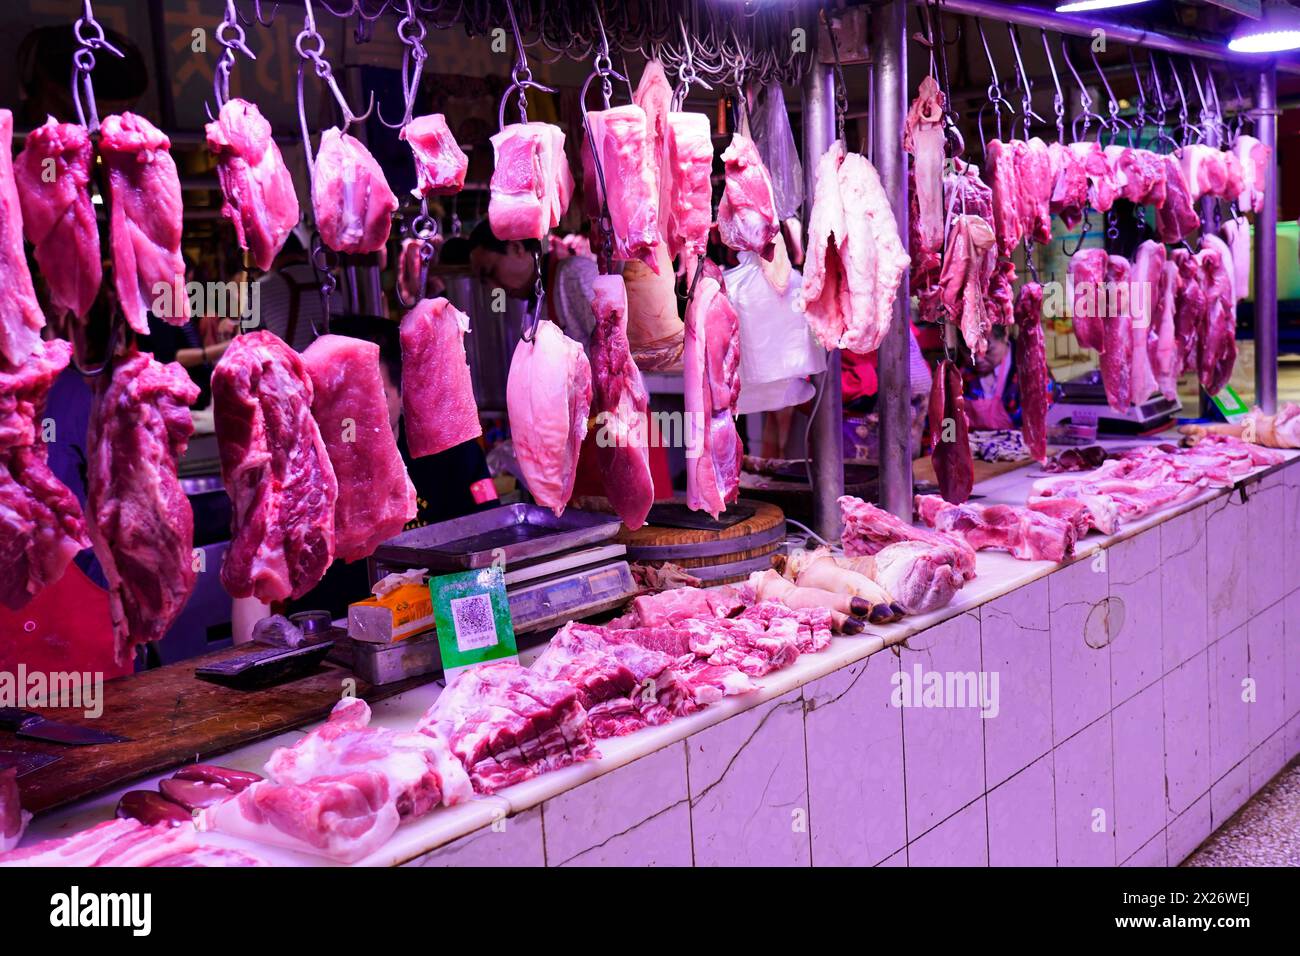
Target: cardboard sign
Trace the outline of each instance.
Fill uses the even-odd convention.
[[[462,670],[486,662],[505,659],[517,660],[517,649],[502,568],[491,567],[434,577],[428,580],[445,678],[449,685]]]

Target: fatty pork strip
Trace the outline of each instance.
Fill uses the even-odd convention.
[[[588,112],[585,119],[588,134],[584,141],[584,190],[608,208],[613,235],[614,258],[618,260],[639,260],[657,270],[655,250],[660,240],[658,185],[646,113],[639,105],[630,104],[607,110]]]
[[[316,157],[312,186],[312,203],[322,242],[332,250],[345,254],[360,254],[377,252],[385,247],[390,233],[392,216],[399,205],[377,161],[359,140],[335,127],[324,131]]]
[[[223,481],[232,504],[232,536],[220,573],[224,587],[234,597],[254,597],[264,602],[301,597],[319,582],[334,557],[335,515],[338,487],[327,450],[311,412],[314,388],[300,357],[271,331],[257,331],[235,337],[212,374],[213,407]]]
[[[596,415],[596,455],[607,497],[628,530],[635,530],[643,525],[654,500],[654,489],[649,465],[648,396],[639,369],[633,361],[627,336],[627,297],[623,279],[615,275],[604,275],[594,279],[592,305],[596,320],[590,346],[594,384],[592,409]]]
[[[493,232],[501,240],[543,239],[549,230],[557,225],[567,208],[574,189],[574,183],[564,151],[565,134],[559,127],[541,122],[508,125],[491,137],[495,158],[494,170],[490,181],[489,218]]]
[[[974,468],[968,433],[969,424],[965,410],[962,378],[959,368],[951,360],[943,359],[933,377],[928,410],[928,420],[931,438],[931,459],[937,481],[944,499],[954,503],[964,502],[969,498],[974,482]]]
[[[775,206],[775,197],[769,174],[752,140],[737,132],[722,156],[725,171],[724,188],[718,209],[717,226],[723,244],[736,251],[751,251],[770,262],[775,252],[775,240],[781,228]]]
[[[100,238],[89,188],[94,154],[86,127],[71,123],[59,123],[52,118],[28,134],[22,152],[15,158],[13,170],[22,211],[22,223],[27,240],[33,244],[36,262],[49,288],[51,305],[57,310],[84,319],[98,294],[103,279]]]
[[[1200,221],[1195,209],[1190,188],[1186,180],[1181,163],[1173,156],[1167,155],[1161,158],[1164,167],[1166,190],[1165,201],[1157,210],[1156,230],[1158,238],[1165,243],[1179,243],[1199,227]]]
[[[1218,236],[1207,234],[1202,236],[1202,249],[1197,255],[1202,261],[1206,300],[1206,311],[1198,342],[1197,365],[1201,385],[1209,395],[1216,395],[1230,380],[1237,354],[1235,335],[1236,319],[1236,299],[1233,276],[1231,252]]]
[[[81,506],[71,491],[55,477],[48,465],[45,437],[39,425],[49,390],[70,359],[72,346],[65,340],[37,341],[37,351],[16,368],[7,368],[0,361],[0,568],[0,602],[17,611],[46,586],[58,580],[78,551],[90,546]]]
[[[1016,305],[1018,332],[1015,343],[1015,358],[1021,386],[1022,433],[1025,445],[1034,460],[1041,462],[1047,458],[1047,418],[1050,401],[1050,373],[1047,363],[1042,323],[1043,307],[1043,289],[1037,282],[1027,282],[1021,288]]]
[[[1129,408],[1134,398],[1133,379],[1133,339],[1130,295],[1120,291],[1130,288],[1132,264],[1123,257],[1111,254],[1108,258],[1106,276],[1107,292],[1105,308],[1101,315],[1102,335],[1100,364],[1102,383],[1111,409],[1122,412]],[[1098,302],[1100,308],[1102,297],[1099,293]]]
[[[507,380],[507,407],[515,453],[525,486],[539,505],[550,508],[558,516],[563,513],[572,494],[580,449],[587,432],[592,393],[592,367],[581,345],[568,337],[551,321],[539,321],[532,342],[521,339],[514,352]]]
[[[0,108],[0,355],[13,365],[20,366],[40,348],[40,333],[45,324],[45,318],[37,300],[23,244],[23,217],[15,175],[12,150],[13,117],[11,111]]]
[[[672,201],[673,167],[669,159],[669,119],[673,93],[660,60],[651,59],[646,64],[633,96],[633,103],[644,111],[646,119],[646,157],[656,199],[658,228],[661,242],[668,242],[668,210]],[[710,158],[712,153],[710,141]]]
[[[479,437],[482,431],[464,344],[464,336],[469,328],[469,318],[444,298],[421,300],[402,320],[399,334],[402,353],[402,385],[403,425],[410,454],[417,458],[435,454]]]
[[[99,154],[109,176],[110,238],[115,287],[124,316],[135,331],[147,336],[149,312],[174,325],[185,325],[190,317],[188,296],[185,291],[185,264],[180,252],[183,212],[181,187],[175,163],[169,154],[170,140],[146,119],[128,112],[105,118],[100,129]]]
[[[684,400],[686,416],[687,468],[687,505],[693,510],[703,510],[715,518],[738,498],[743,446],[734,420],[740,391],[739,368],[740,362],[738,316],[727,298],[720,269],[707,259],[699,266],[703,271],[695,283],[695,293],[687,309],[684,355]]]
[[[1238,135],[1232,147],[1232,151],[1238,159],[1242,170],[1243,186],[1239,196],[1238,205],[1244,211],[1261,212],[1264,206],[1266,177],[1272,160],[1272,149],[1254,137],[1246,135]]]
[[[269,269],[291,230],[298,224],[300,212],[292,178],[273,139],[271,126],[255,105],[242,99],[229,99],[221,108],[217,120],[205,126],[208,147],[217,158],[217,171],[224,198],[222,213],[233,224],[240,247],[249,252],[253,265],[264,271]]]
[[[455,194],[463,188],[469,160],[457,143],[448,126],[444,114],[436,113],[413,118],[399,133],[399,138],[411,146],[417,174],[416,192],[421,196]]]
[[[95,550],[108,582],[110,607],[118,662],[128,661],[135,645],[161,639],[189,598],[197,578],[193,560],[193,512],[177,476],[177,462],[185,451],[194,428],[189,406],[199,397],[199,390],[179,363],[157,363],[150,354],[138,354],[116,365],[91,417],[87,442],[90,453],[88,476],[89,531]]]
[[[714,154],[708,117],[698,113],[674,112],[668,114],[665,150],[667,169],[662,173],[661,196],[666,185],[668,198],[666,204],[661,197],[660,218],[671,257],[682,256],[689,260],[704,254],[712,221],[712,194],[710,178]]]
[[[337,334],[317,337],[301,356],[313,386],[312,410],[339,486],[335,510],[335,556],[346,562],[368,557],[380,543],[397,534],[417,513],[416,494],[398,450],[390,420],[380,370],[380,347],[373,343]]]
[[[1046,560],[1059,562],[1072,557],[1077,539],[1077,528],[1068,521],[1025,507],[1006,505],[985,506],[973,503],[954,505],[935,495],[918,495],[915,499],[916,511],[926,524],[938,531],[961,539],[974,550],[994,549],[1007,551],[1020,560]]]
[[[1164,397],[1172,401],[1178,398],[1177,382],[1179,371],[1175,313],[1179,268],[1174,258],[1166,258],[1162,268],[1160,284],[1154,308],[1153,324],[1148,341],[1149,358],[1157,385]]]
[[[1142,243],[1135,252],[1131,280],[1132,348],[1131,397],[1133,404],[1142,404],[1159,388],[1151,361],[1150,337],[1156,333],[1158,302],[1162,286],[1167,253],[1163,244],[1150,240]]]
[[[913,157],[909,173],[917,214],[914,226],[918,239],[912,250],[913,255],[937,252],[943,248],[945,215],[944,202],[944,133],[942,123],[945,98],[934,78],[927,75],[921,82],[916,99],[912,103],[904,126],[903,147]]]

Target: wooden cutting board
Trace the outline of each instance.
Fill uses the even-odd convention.
[[[782,544],[785,521],[784,511],[771,503],[750,499],[742,499],[745,505],[754,509],[753,515],[728,527],[718,530],[678,528],[647,525],[635,531],[621,530],[616,540],[629,547],[629,559],[655,564],[670,562],[685,569],[700,568],[733,563],[773,554]],[[655,549],[651,552],[639,552],[638,549]]]
[[[344,693],[344,681],[354,679],[350,670],[324,662],[315,673],[283,685],[254,691],[240,691],[196,678],[197,666],[247,653],[249,646],[221,650],[195,659],[106,682],[103,688],[103,715],[87,720],[79,710],[39,709],[49,719],[111,732],[131,739],[121,743],[76,747],[20,738],[0,730],[0,748],[58,754],[61,759],[18,780],[24,809],[42,811],[126,784],[130,781],[209,757],[323,719]],[[373,702],[427,682],[427,676],[377,687],[356,679],[353,695]]]

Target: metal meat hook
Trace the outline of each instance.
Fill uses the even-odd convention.
[[[512,72],[512,81],[503,93],[499,106],[499,129],[505,129],[505,108],[512,93],[518,93],[517,101],[521,123],[528,123],[526,90],[531,88],[554,94],[554,88],[535,82],[527,63],[526,51],[520,32],[512,0],[505,0],[517,51],[516,65]]]
[[[96,133],[100,127],[91,75],[96,63],[95,50],[105,50],[120,58],[124,58],[124,53],[107,40],[103,26],[95,19],[90,0],[84,0],[82,16],[74,23],[74,34],[78,43],[78,49],[74,52],[71,85],[72,96],[79,123],[91,133]]]
[[[440,233],[438,224],[428,210],[428,197],[422,197],[420,207],[420,211],[410,222],[408,232],[409,237],[421,243],[418,253],[421,261],[417,294],[415,298],[409,301],[403,295],[400,281],[395,288],[395,295],[401,307],[408,310],[415,307],[427,288],[428,272],[434,252],[433,239]]]
[[[1063,93],[1055,63],[1047,37],[1047,31],[1044,29],[1039,32],[1055,88],[1053,106],[1058,136],[1058,142],[1064,144],[1065,140],[1065,117],[1066,111]]]
[[[214,73],[213,84],[214,99],[218,114],[229,98],[229,76],[235,62],[235,50],[256,61],[256,56],[247,45],[245,32],[239,21],[241,17],[233,0],[226,0],[226,8],[224,17],[215,30],[216,38],[224,49]],[[209,119],[215,121],[216,117],[206,101],[204,107]]]
[[[1044,119],[1032,110],[1032,84],[1023,64],[1018,39],[1017,25],[1008,23],[1008,31],[1016,62],[1020,81],[1023,87],[1022,107],[1021,118],[1023,125],[1022,129],[1025,139],[1029,138],[1031,117],[1043,123]]]
[[[423,43],[426,33],[426,28],[416,15],[414,8],[414,0],[406,0],[406,15],[398,22],[397,35],[404,48],[401,68],[404,110],[403,118],[396,125],[384,119],[381,108],[376,114],[380,122],[388,128],[399,129],[411,123],[415,97],[418,92],[422,72],[427,55]]]
[[[1063,35],[1061,39],[1061,50],[1063,58],[1078,87],[1080,98],[1080,114],[1075,117],[1072,126],[1072,133],[1075,141],[1081,141],[1087,138],[1089,128],[1094,119],[1100,123],[1104,121],[1103,117],[1091,110],[1093,100],[1078,71],[1069,56],[1067,38]],[[1079,129],[1082,122],[1082,130]]]
[[[317,31],[313,0],[304,0],[305,7],[304,26],[296,38],[294,46],[301,59],[298,72],[298,104],[301,124],[304,134],[304,145],[307,152],[309,167],[314,169],[314,163],[307,134],[308,125],[305,113],[305,100],[303,88],[304,65],[310,61],[316,74],[326,85],[342,114],[341,128],[345,129],[367,118],[374,109],[374,93],[370,93],[368,105],[365,111],[359,114],[353,111],[339,87],[328,62],[323,55],[325,44],[324,37]]]

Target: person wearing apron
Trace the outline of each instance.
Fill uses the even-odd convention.
[[[965,404],[970,430],[1018,429],[1020,418],[1019,391],[1015,376],[1013,350],[1003,328],[995,326],[995,331],[989,336],[988,349],[983,357],[975,361],[974,370],[965,372]]]

